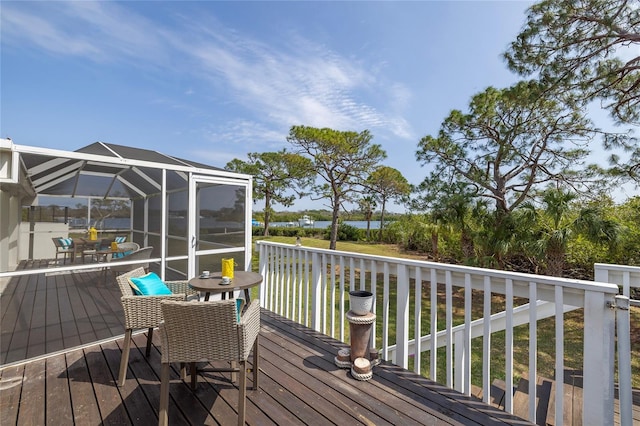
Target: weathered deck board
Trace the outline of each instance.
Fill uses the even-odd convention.
[[[54,352],[67,349],[120,335],[124,332],[124,320],[120,299],[120,292],[111,274],[104,274],[100,269],[85,272],[40,274],[12,278],[1,295],[2,321],[0,325],[0,364],[8,364]],[[36,263],[24,264],[22,268],[47,268],[47,261]]]
[[[249,390],[247,394],[247,422],[252,425],[407,424],[431,424],[435,425],[462,424],[527,424],[525,422],[452,391],[401,368],[384,363],[374,368],[374,378],[366,383],[354,380],[346,370],[336,368],[332,359],[343,344],[263,310],[263,324],[260,337],[260,385],[258,390]],[[114,386],[120,360],[122,340],[118,340],[61,353],[21,365],[12,365],[0,370],[0,424],[66,424],[75,420],[76,424],[152,424],[156,422],[159,402],[160,349],[155,335],[153,350],[148,359],[144,354],[146,334],[134,335],[126,384],[121,388]],[[231,382],[229,373],[199,372],[196,391],[180,379],[176,365],[171,374],[169,417],[172,424],[211,424],[234,425],[237,421],[237,386]]]

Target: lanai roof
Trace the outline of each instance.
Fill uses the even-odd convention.
[[[43,195],[79,197],[119,198],[134,199],[161,192],[162,169],[167,169],[167,192],[184,188],[188,179],[187,172],[211,174],[213,170],[225,174],[229,173],[222,169],[160,153],[156,151],[100,142],[96,142],[62,156],[63,151],[55,151],[61,155],[53,156],[46,150],[31,150],[27,152],[21,150],[21,161],[35,193]]]

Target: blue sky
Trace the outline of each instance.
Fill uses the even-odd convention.
[[[368,129],[389,155],[384,164],[399,169],[411,183],[418,184],[428,172],[414,160],[418,142],[423,136],[435,133],[452,108],[465,110],[471,97],[488,86],[507,87],[518,79],[507,69],[501,55],[521,29],[529,2],[470,1],[416,2],[279,2],[209,1],[65,2],[1,1],[1,86],[0,137],[11,137],[16,144],[72,150],[100,141],[149,149],[222,167],[233,158],[245,159],[248,152],[274,151],[289,146],[285,139],[292,124],[360,131]],[[324,203],[300,200],[293,209],[324,208]]]

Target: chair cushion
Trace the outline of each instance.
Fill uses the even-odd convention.
[[[237,322],[239,323],[241,319],[241,312],[245,301],[241,298],[237,298],[236,300],[235,298],[236,303],[237,313]]]
[[[135,294],[140,295],[168,295],[172,294],[171,290],[166,285],[155,273],[151,272],[140,277],[130,277],[128,280]]]
[[[73,242],[74,241],[70,238],[59,238],[59,240],[60,244],[63,249],[67,249],[70,248]]]
[[[127,237],[125,236],[116,236],[115,238],[115,242],[118,243],[123,243],[125,242]]]

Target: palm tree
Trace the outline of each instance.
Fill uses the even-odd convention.
[[[358,204],[360,209],[363,213],[367,222],[366,235],[366,239],[369,240],[370,238],[370,223],[373,216],[374,211],[377,205],[375,197],[372,195],[366,195],[358,200]]]
[[[605,243],[612,247],[617,240],[619,233],[619,227],[617,223],[605,218],[601,209],[597,207],[588,207],[577,210],[574,202],[577,198],[577,194],[559,189],[551,189],[544,192],[541,199],[543,206],[542,210],[536,209],[534,204],[530,202],[522,205],[520,229],[531,229],[530,237],[525,245],[540,259],[544,259],[546,266],[546,274],[554,276],[561,276],[565,266],[565,258],[569,241],[578,234],[595,243]]]

